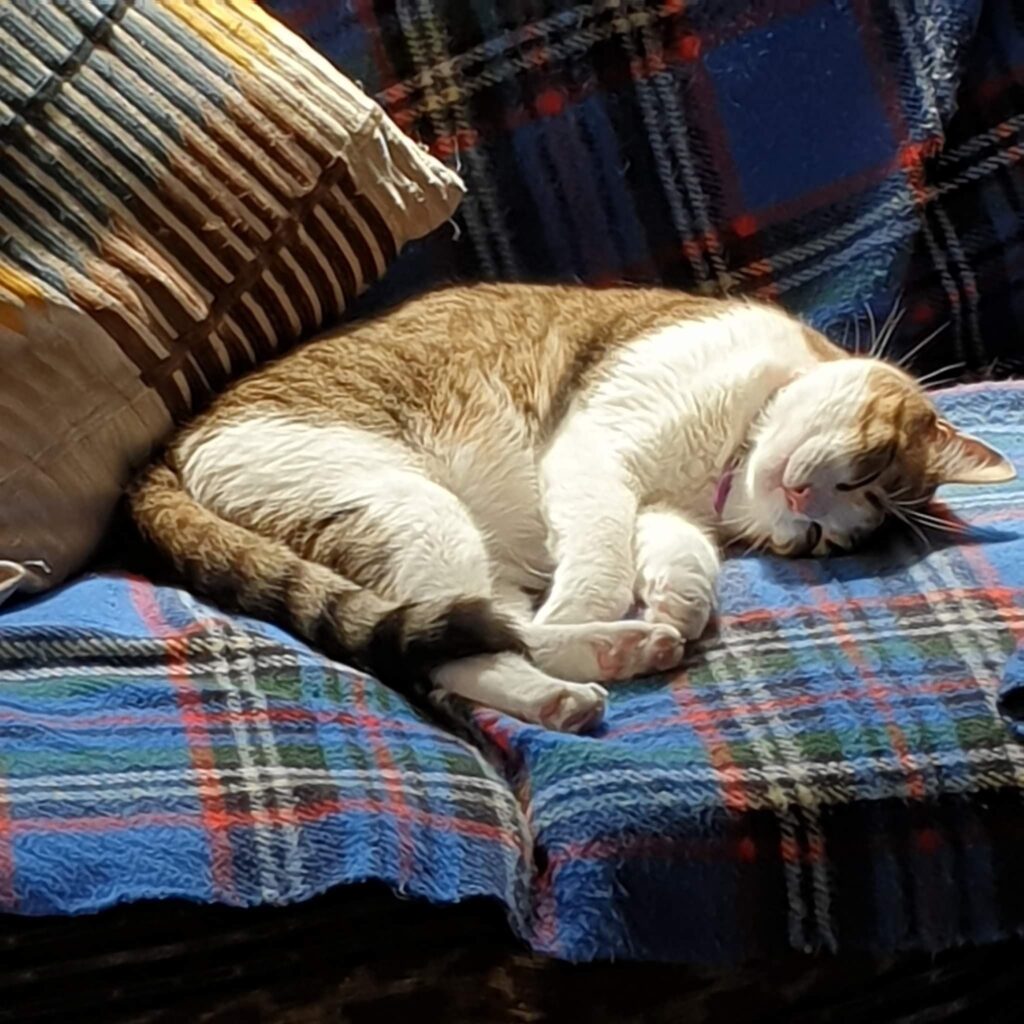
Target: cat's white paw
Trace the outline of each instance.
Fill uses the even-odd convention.
[[[594,729],[603,721],[606,709],[608,693],[602,686],[594,683],[564,683],[553,689],[538,709],[537,722],[549,729],[565,732],[578,733]]]
[[[593,622],[580,625],[558,626],[528,626],[525,633],[535,664],[554,677],[581,682],[597,681],[610,682],[663,672],[676,667],[683,658],[684,644],[679,632],[671,625],[627,620],[616,622]]]
[[[597,628],[590,642],[597,665],[596,677],[604,681],[624,680],[666,671],[676,667],[682,659],[684,651],[683,638],[672,624],[652,624],[644,622],[620,622]]]
[[[669,571],[656,575],[644,588],[640,596],[645,607],[644,618],[649,623],[669,624],[675,627],[684,639],[691,640],[700,637],[706,629],[713,611],[713,601],[704,580],[696,578],[692,573],[673,573]]]

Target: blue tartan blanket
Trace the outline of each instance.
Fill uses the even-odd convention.
[[[999,714],[998,691],[1010,653],[1024,637],[1024,483],[990,489],[949,489],[943,497],[972,530],[963,542],[927,551],[902,534],[864,555],[813,561],[736,558],[723,574],[721,631],[693,652],[683,671],[614,688],[607,726],[593,738],[554,735],[487,711],[472,712],[478,748],[427,722],[376,681],[325,660],[273,627],[221,614],[183,592],[132,578],[97,575],[0,615],[0,909],[26,914],[86,912],[121,901],[165,897],[245,905],[296,901],[341,883],[375,877],[406,893],[445,903],[483,894],[504,902],[515,930],[538,950],[576,961],[610,956],[733,963],[796,949],[941,949],[960,942],[990,940],[1024,929],[1024,891],[1018,881],[1024,846],[1024,754]],[[957,424],[1000,445],[1024,471],[1024,383],[962,387],[940,399]]]
[[[338,884],[379,878],[400,892],[443,903],[487,895],[505,902],[515,919],[528,904],[527,885],[531,846],[521,811],[504,783],[475,748],[421,719],[401,698],[371,678],[327,661],[271,626],[219,613],[179,590],[154,586],[141,579],[97,575],[0,615],[0,909],[23,914],[78,913],[126,901],[167,897],[244,906],[302,900]]]
[[[332,3],[315,0],[261,0],[374,95],[400,126],[461,172],[469,191],[452,228],[409,250],[389,276],[379,301],[448,278],[572,279],[598,283],[626,278],[719,293],[749,293],[783,303],[842,341],[852,317],[884,316],[902,288],[908,308],[892,342],[895,352],[909,353],[938,328],[938,337],[914,353],[915,368],[974,378],[1024,367],[1016,326],[1024,317],[1024,23],[1018,5],[1004,0],[617,0],[606,2],[500,0]]]

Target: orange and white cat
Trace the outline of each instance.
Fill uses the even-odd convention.
[[[601,721],[607,696],[603,683],[673,668],[712,615],[721,548],[739,540],[786,555],[818,554],[859,544],[891,513],[905,515],[926,503],[943,482],[992,482],[1012,479],[1013,469],[1002,455],[944,422],[915,380],[883,361],[849,355],[777,308],[748,302],[715,301],[662,290],[480,285],[430,293],[378,318],[332,331],[236,384],[179,435],[133,486],[131,507],[141,529],[195,589],[230,606],[278,621],[330,655],[372,671],[392,686],[419,694],[440,688],[550,728],[580,731]]]

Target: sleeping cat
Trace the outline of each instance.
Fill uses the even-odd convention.
[[[196,590],[242,611],[276,620],[329,655],[358,665],[405,692],[448,691],[545,727],[580,732],[601,722],[608,693],[600,684],[673,668],[712,614],[721,548],[737,541],[789,556],[817,555],[858,545],[891,513],[905,518],[928,502],[939,484],[1008,481],[1015,473],[1003,456],[940,419],[924,391],[902,371],[878,360],[850,355],[778,309],[750,302],[709,300],[663,290],[481,285],[430,293],[374,320],[334,330],[239,382],[179,434],[133,486],[130,503],[140,528]]]

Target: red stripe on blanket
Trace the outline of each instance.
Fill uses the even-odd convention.
[[[895,715],[890,700],[893,695],[890,689],[882,685],[878,676],[865,659],[860,645],[848,627],[849,610],[844,611],[835,606],[829,607],[825,601],[825,588],[810,581],[813,594],[820,599],[818,606],[830,622],[837,642],[846,655],[850,663],[864,682],[864,691],[875,706],[884,722],[887,736],[904,772],[907,796],[920,800],[927,794],[927,788],[921,770],[917,764]]]
[[[338,814],[365,813],[377,817],[384,813],[398,814],[406,823],[425,827],[438,832],[461,835],[493,842],[517,851],[520,847],[517,838],[499,827],[485,823],[452,818],[406,806],[395,808],[390,802],[366,798],[348,799],[334,798],[293,808],[283,807],[251,808],[244,811],[211,811],[207,805],[199,816],[186,813],[144,813],[113,817],[79,817],[75,818],[29,817],[11,821],[9,827],[12,835],[56,832],[99,833],[153,827],[193,828],[226,841],[229,830],[261,826],[295,825],[318,821]]]
[[[2,779],[0,777],[0,908],[12,912],[17,909],[17,896],[15,886],[15,863],[13,847],[14,831],[9,802]]]
[[[856,701],[866,694],[873,697],[889,692],[883,684],[856,690],[847,688],[819,693],[808,693],[786,697],[776,697],[760,702],[752,702],[748,704],[732,703],[727,707],[715,708],[704,705],[694,707],[692,713],[682,716],[684,722],[692,726],[732,722],[739,715],[758,716],[804,710],[838,701]],[[914,693],[921,696],[950,696],[978,689],[977,679],[967,674],[962,680],[944,680],[926,684],[915,685]],[[608,727],[604,735],[608,739],[628,735],[662,730],[680,721],[680,716],[676,714],[618,727]]]
[[[148,629],[164,637],[167,651],[167,672],[177,700],[192,767],[202,779],[210,781],[212,786],[197,789],[202,811],[202,822],[209,838],[211,880],[216,899],[232,902],[234,893],[232,854],[229,837],[216,827],[216,821],[226,813],[224,800],[217,786],[216,765],[199,693],[189,685],[188,657],[185,636],[174,634],[161,613],[154,590],[145,584],[133,581],[130,585],[133,603]]]

